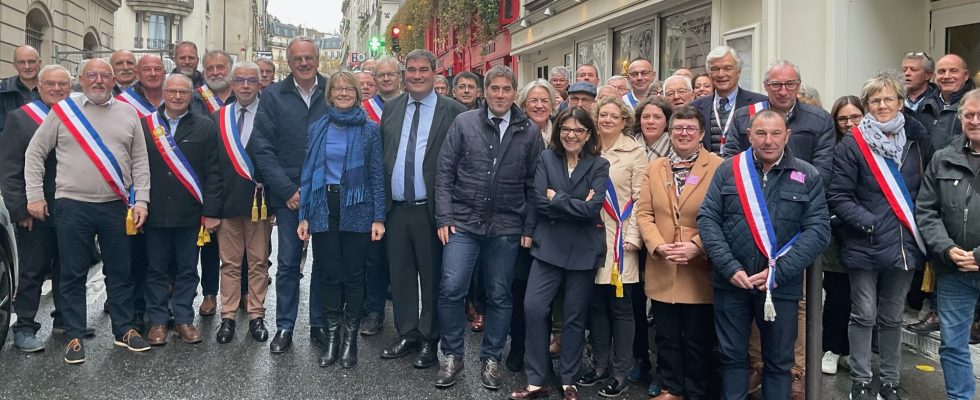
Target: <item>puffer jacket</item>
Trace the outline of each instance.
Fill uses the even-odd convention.
[[[841,223],[835,232],[841,240],[840,263],[848,269],[881,271],[888,270],[912,270],[922,268],[927,256],[920,251],[912,233],[903,226],[889,204],[861,152],[853,135],[849,132],[842,139],[836,150],[833,174],[828,192],[828,202],[832,213],[836,214]],[[905,128],[907,139],[899,169],[906,187],[913,200],[919,192],[923,172],[933,153],[930,141],[923,126],[912,118],[906,115]]]
[[[755,161],[754,166],[761,180],[765,181],[762,190],[775,230],[777,246],[782,247],[796,234],[800,235],[790,251],[777,260],[776,286],[772,293],[775,298],[797,300],[802,296],[803,273],[824,249],[828,243],[830,235],[829,213],[826,202],[824,186],[815,167],[794,157],[791,150],[787,148],[781,161],[770,170],[764,179],[761,163]],[[733,159],[727,159],[717,169],[698,214],[697,225],[704,248],[713,267],[712,286],[717,290],[750,291],[733,286],[729,280],[738,270],[743,270],[750,276],[767,269],[768,261],[757,247],[742,208],[733,173]]]
[[[967,139],[961,136],[954,144],[936,152],[925,173],[916,203],[916,219],[921,233],[924,239],[937,274],[953,273],[980,279],[980,275],[975,272],[966,273],[958,271],[954,263],[947,258],[947,251],[955,245],[967,251],[973,251],[975,257],[980,257],[980,225],[970,219],[980,217],[980,173],[971,168],[964,149],[967,144]]]
[[[925,127],[931,139],[932,147],[938,151],[962,136],[962,126],[957,115],[959,103],[964,94],[974,88],[973,82],[969,78],[960,90],[952,94],[951,99],[948,105],[943,102],[939,90],[930,97],[923,99],[919,109],[915,116]]]

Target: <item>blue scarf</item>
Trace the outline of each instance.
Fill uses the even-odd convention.
[[[363,127],[367,122],[366,114],[361,108],[356,106],[349,110],[343,111],[328,105],[326,114],[309,126],[309,142],[301,176],[301,196],[300,219],[309,221],[309,232],[322,232],[328,230],[329,211],[326,202],[326,168],[327,164],[326,155],[327,138],[334,129],[330,123],[347,128],[347,142],[341,178],[342,205],[346,207],[363,202],[365,198],[365,152],[361,135]]]

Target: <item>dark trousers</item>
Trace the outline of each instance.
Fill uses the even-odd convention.
[[[573,294],[567,297],[564,303],[564,326],[559,365],[562,385],[573,385],[580,372],[585,338],[585,328],[589,313],[590,295],[593,291],[595,270],[568,270],[534,259],[527,283],[527,290],[524,305],[524,312],[526,316],[526,340],[525,371],[528,385],[545,386],[552,364],[548,352],[550,329],[551,305],[560,285],[564,282],[566,293]]]
[[[199,226],[176,228],[144,228],[147,243],[148,267],[146,281],[146,315],[151,325],[165,325],[169,316],[168,304],[172,306],[175,324],[192,324],[194,320],[193,303],[199,279],[197,269],[198,252],[197,239]],[[173,292],[170,291],[170,265],[175,265],[176,269],[173,284]]]
[[[131,274],[133,282],[133,292],[132,296],[133,306],[133,311],[136,316],[142,317],[146,311],[145,290],[146,277],[148,268],[148,263],[147,244],[145,234],[141,232],[136,235],[127,237],[130,246]],[[106,251],[102,249],[103,255]]]
[[[211,242],[200,248],[200,267],[201,269],[200,282],[202,290],[202,294],[206,296],[210,295],[217,296],[219,289],[219,281],[220,259],[219,246],[216,234],[211,234]]]
[[[632,354],[633,338],[635,330],[631,295],[637,284],[623,284],[624,297],[617,298],[615,294],[615,287],[610,284],[594,284],[592,290],[593,294],[591,303],[589,320],[592,336],[594,366],[598,370],[609,371],[611,376],[621,380],[625,379],[632,365]],[[566,289],[565,303],[570,302],[574,292]],[[564,332],[567,328],[568,315],[564,315],[566,327],[563,327],[562,346],[564,346]]]
[[[389,270],[387,254],[385,250],[386,244],[384,239],[380,241],[370,241],[367,247],[367,257],[364,269],[365,292],[364,301],[364,313],[373,313],[384,314],[385,304],[389,286]]]
[[[711,304],[670,304],[653,300],[651,308],[657,319],[655,342],[658,350],[658,363],[661,386],[672,394],[679,395],[692,400],[717,398],[715,391],[717,384],[716,380],[717,362],[714,352],[715,338],[713,308]]]
[[[794,362],[794,346],[797,335],[797,321],[798,301],[792,300],[772,299],[777,315],[775,321],[768,322],[763,320],[763,311],[765,296],[763,292],[722,289],[713,290],[714,300],[714,321],[718,339],[722,381],[722,399],[748,399],[749,366],[748,361],[748,344],[751,332],[751,325],[754,321],[760,330],[763,364],[763,400],[784,400],[790,398],[792,379],[790,372]]]
[[[648,363],[650,362],[650,353],[649,330],[647,324],[647,298],[643,286],[644,273],[646,260],[645,253],[641,252],[639,272],[640,281],[632,292],[631,300],[633,312],[634,324],[634,334],[632,350],[633,358]]]
[[[513,358],[523,360],[525,355],[526,333],[525,303],[528,284],[528,277],[533,259],[530,255],[529,249],[521,247],[518,251],[515,263],[515,278],[512,288],[513,303],[511,320],[510,339],[510,348],[508,358]]]
[[[340,219],[339,192],[328,192],[327,199],[329,214],[329,231],[312,234],[313,270],[318,271],[320,280],[311,284],[311,290],[319,289],[324,317],[328,321],[340,321],[342,314],[348,322],[360,320],[363,310],[364,288],[364,277],[366,254],[370,240],[370,233],[343,232],[339,230]]]
[[[55,203],[55,213],[58,217],[57,230],[58,241],[61,252],[61,287],[66,334],[68,338],[82,338],[87,321],[86,302],[86,283],[88,275],[92,238],[97,236],[102,254],[108,305],[113,335],[117,338],[122,337],[133,325],[133,280],[131,274],[131,241],[125,230],[125,219],[128,206],[122,201],[99,203],[82,202],[68,199],[58,199]]]
[[[33,335],[40,329],[40,324],[35,319],[39,306],[41,294],[41,288],[48,272],[52,274],[52,292],[55,309],[54,318],[60,323],[60,314],[62,307],[62,299],[60,291],[60,272],[58,254],[57,234],[51,220],[43,222],[35,220],[31,230],[17,226],[15,236],[19,259],[18,284],[13,306],[18,319],[11,329],[15,332],[27,332]]]
[[[394,205],[387,216],[387,247],[395,328],[401,338],[416,341],[420,340],[435,341],[439,338],[436,309],[440,282],[442,257],[442,246],[438,239],[434,225],[426,204],[412,206]]]
[[[848,275],[844,273],[824,271],[823,287],[826,293],[822,318],[823,328],[822,337],[823,351],[830,351],[839,355],[849,355],[848,324],[851,311],[850,282]]]
[[[275,210],[278,234],[277,272],[275,281],[276,293],[276,325],[279,330],[294,330],[300,295],[300,266],[303,244],[296,233],[298,225],[298,212],[282,207]],[[309,294],[310,327],[324,327],[321,312],[322,304],[319,298],[320,290],[311,290]],[[319,274],[314,268],[311,278],[311,282],[319,282]]]
[[[482,270],[482,265],[478,264],[475,268],[471,279],[469,291],[466,301],[470,303],[478,314],[486,314],[486,293]]]

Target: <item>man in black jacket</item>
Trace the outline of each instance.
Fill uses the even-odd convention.
[[[303,164],[308,137],[307,126],[326,112],[324,97],[327,78],[317,72],[319,56],[315,42],[308,37],[297,37],[290,40],[287,46],[288,63],[291,71],[290,76],[264,89],[255,120],[253,150],[255,166],[263,178],[279,231],[276,286],[276,322],[278,330],[270,344],[270,352],[277,354],[286,352],[291,346],[299,300],[300,261],[303,244],[296,233],[298,222],[300,172]],[[311,291],[309,300],[311,335],[315,343],[324,342],[327,337],[317,290]],[[313,270],[311,281],[317,283],[319,271]]]
[[[35,220],[28,212],[24,178],[24,156],[31,139],[53,104],[69,96],[71,79],[67,70],[58,64],[41,68],[38,80],[41,84],[40,100],[12,111],[7,114],[0,140],[0,190],[11,219],[16,222],[16,240],[20,259],[18,284],[14,309],[17,315],[17,321],[12,328],[15,346],[26,353],[44,350],[44,343],[35,336],[41,325],[35,319],[41,296],[41,287],[48,272],[52,275],[52,291],[55,308],[53,328],[63,330],[63,324],[60,320],[61,301],[57,255],[57,240],[54,228],[54,214],[44,221]],[[46,200],[53,204],[55,188],[56,158],[52,155],[46,161],[43,189]]]
[[[483,386],[489,389],[499,389],[501,382],[498,366],[510,327],[512,300],[511,288],[514,278],[514,265],[519,246],[529,248],[534,225],[532,205],[535,164],[543,148],[539,130],[514,103],[518,91],[516,77],[510,67],[498,66],[487,71],[484,88],[486,98],[483,106],[460,115],[451,125],[437,165],[435,190],[436,218],[439,239],[445,246],[443,254],[444,261],[438,308],[442,350],[447,359],[438,374],[435,383],[436,387],[448,387],[456,382],[463,365],[465,330],[464,299],[468,293],[472,271],[477,270],[483,273],[487,291],[486,327],[480,358],[482,362],[481,379]]]
[[[29,45],[19,46],[14,51],[13,64],[18,75],[0,81],[0,135],[3,131],[4,120],[7,113],[15,110],[39,97],[38,74],[43,65],[38,51]]]
[[[735,110],[745,106],[767,100],[765,96],[739,87],[739,82],[742,65],[742,61],[735,50],[727,46],[718,46],[706,55],[706,64],[714,86],[714,95],[701,97],[690,103],[699,110],[702,116],[702,126],[707,127],[703,140],[703,144],[706,149],[717,154],[721,154],[726,132],[730,129]]]
[[[164,345],[167,341],[168,304],[172,305],[176,332],[184,343],[199,343],[202,339],[194,324],[193,302],[199,279],[197,271],[198,247],[209,241],[207,233],[217,227],[220,207],[221,179],[218,161],[218,140],[214,123],[205,116],[188,112],[193,87],[189,77],[173,73],[164,83],[164,110],[159,110],[141,121],[148,150],[151,181],[150,203],[153,210],[144,229],[146,238],[148,265],[146,281],[146,305],[150,328],[147,339],[151,345]],[[172,260],[177,268],[171,299],[169,270]]]
[[[815,167],[797,158],[785,147],[790,135],[784,115],[772,110],[763,110],[750,120],[749,137],[752,151],[743,153],[722,163],[715,174],[699,212],[698,229],[706,252],[714,267],[712,278],[716,330],[718,337],[724,398],[740,399],[748,396],[749,367],[747,357],[751,322],[755,321],[760,330],[765,368],[763,378],[763,398],[768,399],[787,399],[791,397],[791,370],[794,359],[793,347],[797,334],[797,313],[805,270],[822,251],[829,241],[830,228],[824,187]],[[742,207],[754,200],[767,207],[769,221],[754,220],[754,224],[749,223],[751,214]],[[776,229],[769,234],[751,227],[767,225]],[[760,248],[770,237],[775,239],[764,253]],[[774,273],[774,286],[767,286],[769,275]],[[742,195],[756,193],[754,186],[760,196]]]
[[[937,152],[962,136],[962,128],[957,115],[958,104],[965,93],[973,89],[974,85],[970,77],[970,72],[964,59],[955,54],[948,54],[938,60],[936,64],[935,82],[939,89],[937,93],[922,100],[922,104],[916,117],[926,127],[932,140],[933,147]]]

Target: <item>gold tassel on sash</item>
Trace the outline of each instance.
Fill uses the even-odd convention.
[[[259,214],[257,204],[257,200],[255,196],[253,194],[253,201],[251,209],[251,222],[258,222],[259,218]]]
[[[612,269],[611,278],[611,284],[615,286],[616,290],[615,294],[618,299],[624,297],[623,285],[622,281],[621,276],[618,271],[617,265],[614,265]]]
[[[125,225],[127,235],[132,236],[136,235],[138,233],[137,230],[133,215],[133,207],[129,207],[127,213]]]
[[[260,219],[262,220],[266,220],[268,219],[268,215],[266,203],[266,199],[264,195],[263,191],[259,190],[262,198],[261,203],[261,214]]]
[[[251,222],[257,222],[261,220],[267,220],[268,216],[266,201],[264,194],[264,189],[257,186],[253,194],[253,201],[251,211]],[[261,197],[261,208],[257,206],[259,205],[258,198]]]
[[[204,218],[202,217],[201,223],[198,235],[197,246],[202,247],[211,242],[211,238],[210,233],[204,224]]]
[[[931,262],[926,262],[925,266],[921,288],[922,291],[928,293],[935,293],[935,272],[933,266]]]

